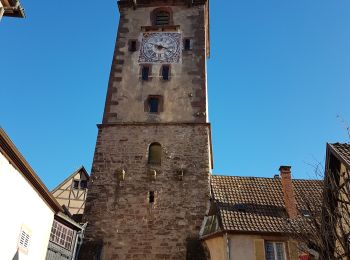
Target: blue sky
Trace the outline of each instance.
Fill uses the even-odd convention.
[[[214,173],[220,174],[271,177],[277,173],[280,165],[292,165],[294,178],[307,178],[314,177],[312,164],[324,161],[326,142],[349,142],[345,126],[336,116],[339,115],[350,124],[349,96],[350,91],[350,1],[300,0],[292,1],[270,0],[232,0],[226,1],[211,1],[211,57],[208,62],[209,114],[213,132],[214,162]],[[0,24],[0,44],[1,48],[0,69],[0,123],[47,186],[51,189],[82,164],[90,171],[97,134],[96,124],[101,122],[118,21],[118,13],[115,0],[105,0],[103,4],[98,6],[92,1],[73,1],[68,4],[61,1],[35,1],[21,0],[27,15],[26,20],[4,18]]]

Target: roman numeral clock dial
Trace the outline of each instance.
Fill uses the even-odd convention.
[[[181,33],[173,32],[152,32],[150,33],[144,33],[143,32],[139,58],[139,63],[179,63],[181,60],[181,46],[182,40]]]

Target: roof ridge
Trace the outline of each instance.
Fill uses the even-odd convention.
[[[219,177],[236,178],[253,179],[261,179],[276,180],[280,180],[280,178],[269,177],[259,176],[240,176],[234,175],[236,176],[230,175],[212,175],[212,177]],[[306,179],[296,178],[292,178],[292,181],[324,181],[321,179]]]
[[[263,179],[277,179],[273,177],[255,176],[246,176],[230,175],[221,175],[213,174],[212,177],[227,177],[242,178],[248,178]]]

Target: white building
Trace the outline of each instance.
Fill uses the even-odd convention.
[[[0,203],[1,207],[0,222],[0,228],[1,232],[0,241],[1,248],[0,253],[0,260],[13,260],[17,259],[26,260],[41,260],[45,259],[47,251],[51,229],[55,214],[62,210],[60,206],[35,173],[3,130],[4,129],[0,128]]]

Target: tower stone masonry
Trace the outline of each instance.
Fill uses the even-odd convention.
[[[199,238],[200,229],[208,208],[210,193],[210,179],[212,166],[211,131],[208,121],[206,66],[206,60],[209,55],[209,4],[207,0],[123,0],[118,1],[120,17],[102,124],[98,125],[98,133],[84,217],[88,223],[84,243],[81,249],[79,259],[85,260],[100,259],[106,260],[123,259],[194,259],[198,260],[205,259],[205,253]]]

